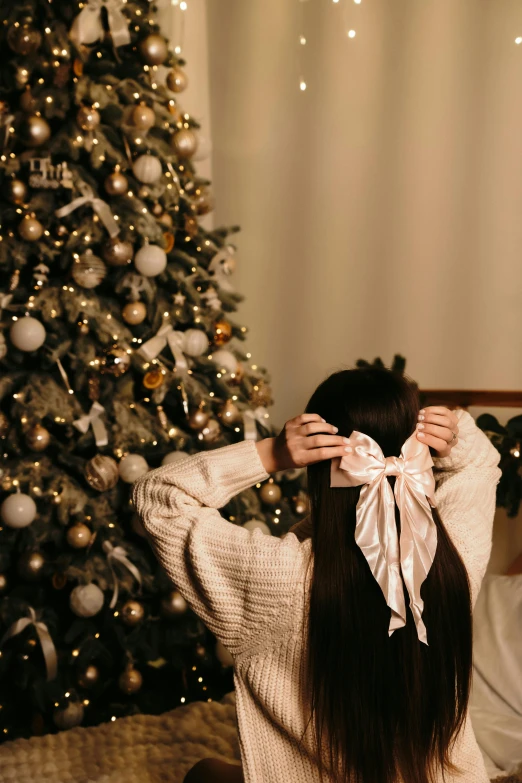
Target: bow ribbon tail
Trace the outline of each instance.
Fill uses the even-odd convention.
[[[410,607],[415,623],[419,640],[428,646],[426,627],[422,619],[424,604],[420,594],[422,586],[434,561],[437,545],[437,529],[432,516],[431,506],[422,488],[414,487],[414,481],[406,477],[399,477],[396,483],[395,492],[398,506],[400,510],[401,526],[400,546],[402,575],[409,597]]]
[[[403,586],[401,578],[399,542],[395,518],[395,503],[392,489],[386,478],[380,474],[373,482],[362,487],[356,511],[355,540],[367,561],[371,571],[379,586],[391,611],[389,635],[406,624],[406,611]]]
[[[127,21],[120,9],[123,3],[113,0],[108,0],[106,3],[108,22],[114,46],[117,47],[129,44],[131,40]]]
[[[9,639],[22,632],[29,625],[34,625],[40,643],[46,666],[47,676],[48,681],[54,680],[57,676],[58,664],[56,650],[50,634],[46,625],[40,621],[36,621],[36,615],[33,607],[27,607],[31,617],[21,618],[11,625],[2,638],[0,645],[1,646]]]
[[[78,187],[82,195],[71,202],[55,211],[56,217],[63,217],[67,216],[80,207],[86,205],[90,205],[99,217],[111,237],[115,237],[119,232],[119,227],[113,216],[108,204],[100,198],[96,197],[91,187],[85,183],[79,182]]]
[[[113,595],[110,604],[110,608],[114,608],[117,602],[119,589],[118,577],[115,568],[115,561],[118,562],[126,568],[137,581],[140,591],[142,584],[141,575],[138,568],[127,558],[127,554],[123,547],[113,547],[107,540],[102,546],[107,553],[107,558],[112,572],[114,584]]]
[[[247,409],[243,411],[244,439],[247,440],[257,440],[258,434],[256,423],[257,420],[263,427],[267,428],[267,419],[269,415],[265,406],[259,406],[253,410]]]
[[[182,373],[188,371],[188,363],[182,350],[183,338],[184,340],[183,333],[172,330],[167,337],[168,344],[175,361],[175,369]]]
[[[258,433],[256,423],[256,418],[253,411],[249,409],[243,411],[244,439],[257,441]]]
[[[60,374],[69,394],[74,394],[74,391],[70,385],[67,374],[60,359],[57,357],[56,361]]]
[[[72,423],[78,430],[84,434],[88,431],[89,426],[92,426],[96,444],[99,447],[108,445],[108,434],[106,426],[100,417],[105,411],[104,407],[96,401],[92,405],[89,413],[81,417]]]

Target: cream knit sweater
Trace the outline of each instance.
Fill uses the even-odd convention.
[[[304,654],[300,632],[306,620],[306,604],[312,568],[305,579],[306,566],[311,554],[311,540],[290,532],[281,538],[266,535],[257,529],[250,531],[226,521],[217,511],[238,493],[268,478],[253,440],[248,440],[185,458],[152,471],[134,484],[134,503],[160,562],[192,609],[233,655],[240,748],[246,783],[315,783],[320,780],[314,760],[309,728],[304,740],[308,752],[299,752],[296,742],[304,730],[304,717],[300,706],[301,666]],[[500,477],[499,454],[466,411],[459,411],[459,440],[448,458],[436,459],[436,501],[443,521],[468,570],[474,605],[490,554],[496,485]],[[454,748],[453,759],[463,773],[446,777],[446,783],[488,783],[488,778],[469,719]]]

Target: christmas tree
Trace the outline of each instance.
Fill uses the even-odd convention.
[[[130,501],[131,482],[148,470],[188,454],[250,438],[275,435],[266,408],[272,404],[269,375],[241,348],[248,329],[231,318],[242,298],[231,283],[236,260],[230,230],[204,230],[197,219],[212,210],[211,184],[195,175],[199,126],[179,103],[187,81],[183,61],[171,51],[154,20],[154,7],[144,0],[89,1],[27,0],[2,5],[0,84],[0,364],[0,434],[2,441],[0,516],[0,641],[0,737],[8,739],[105,721],[138,712],[158,713],[190,701],[219,698],[233,687],[230,656],[192,612],[156,562]],[[237,496],[221,512],[226,519],[279,536],[308,511],[302,471],[285,472]]]

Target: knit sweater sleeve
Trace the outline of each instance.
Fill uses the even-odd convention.
[[[235,495],[268,477],[253,440],[247,440],[206,452],[198,453],[151,471],[134,483],[133,502],[158,559],[177,588],[189,605],[233,655],[237,655],[276,611],[282,599],[282,591],[291,587],[291,575],[300,544],[293,535],[282,538],[265,535],[258,528],[251,531],[225,520],[218,511]]]
[[[487,437],[477,426],[472,416],[463,409],[456,412],[459,421],[459,440],[447,458],[434,458],[436,486],[435,499],[441,518],[450,537],[464,562],[470,581],[473,606],[476,600],[491,552],[493,520],[495,511],[496,487],[501,475],[498,465],[500,456]]]

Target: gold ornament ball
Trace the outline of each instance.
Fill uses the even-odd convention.
[[[174,590],[164,597],[161,602],[161,611],[164,617],[173,617],[182,615],[186,613],[188,606],[186,601],[178,590]]]
[[[207,443],[211,443],[215,441],[220,437],[222,432],[221,427],[218,421],[214,418],[210,418],[207,424],[201,432],[203,442]]]
[[[188,424],[191,429],[196,430],[202,430],[206,426],[209,421],[210,417],[210,413],[208,411],[198,408],[190,413],[188,419]]]
[[[145,185],[143,185],[138,188],[137,194],[140,199],[147,199],[150,197],[151,193],[150,188]]]
[[[143,621],[145,614],[144,608],[142,604],[134,600],[129,600],[122,606],[121,615],[124,624],[130,627],[134,627],[138,625]]]
[[[45,559],[40,552],[25,552],[20,558],[17,565],[17,569],[19,576],[28,581],[35,581],[42,577],[45,564]]]
[[[119,171],[114,171],[106,177],[104,184],[105,190],[109,195],[116,196],[125,194],[128,190],[128,181],[124,174]]]
[[[106,263],[111,266],[124,266],[130,263],[133,257],[133,247],[132,243],[121,239],[118,236],[107,240],[102,247],[102,256]]]
[[[159,217],[160,216],[164,213],[164,209],[162,204],[159,202],[155,202],[151,208],[151,210],[150,210],[155,217]]]
[[[153,109],[143,103],[141,103],[134,108],[131,116],[133,125],[140,130],[149,130],[154,125],[156,117]]]
[[[137,301],[126,304],[122,311],[122,316],[125,322],[130,325],[137,325],[142,323],[146,317],[147,311],[145,304],[141,301]]]
[[[93,664],[89,664],[83,671],[78,674],[77,681],[78,684],[81,688],[88,689],[94,686],[98,682],[100,674],[98,667]]]
[[[158,221],[160,224],[167,228],[171,228],[173,225],[173,219],[170,213],[169,213],[165,211],[159,216]]]
[[[110,374],[116,377],[120,377],[130,368],[131,362],[131,358],[126,350],[116,345],[104,352],[104,356],[101,365],[101,374]]]
[[[206,187],[198,186],[194,194],[193,203],[196,208],[197,214],[201,216],[207,214],[213,210],[215,205],[214,198],[210,190]]]
[[[17,205],[23,204],[27,200],[28,190],[26,185],[21,179],[13,178],[8,180],[5,188],[7,197],[10,202]]]
[[[129,695],[136,693],[142,687],[143,679],[141,673],[137,670],[133,668],[127,668],[120,676],[118,682],[119,688],[124,694]]]
[[[7,33],[7,42],[12,51],[20,55],[25,56],[34,53],[40,47],[42,40],[41,33],[31,24],[31,19],[26,19],[20,24],[10,26]]]
[[[100,114],[95,108],[83,106],[78,111],[76,117],[77,123],[82,130],[87,131],[93,131],[100,123]]]
[[[32,92],[30,87],[26,83],[28,75],[24,82],[24,73],[28,73],[27,69],[21,68],[17,73],[16,79],[20,87],[25,84],[26,88],[19,99],[19,106],[25,113],[30,114],[34,113],[37,106],[37,101]]]
[[[88,546],[92,537],[92,532],[84,523],[77,523],[68,529],[66,537],[67,537],[67,541],[70,546],[75,549],[81,549]]]
[[[81,702],[75,702],[71,701],[63,708],[56,709],[53,715],[53,720],[57,728],[61,730],[65,730],[81,725],[84,715],[84,708]]]
[[[308,513],[309,509],[309,502],[307,496],[303,496],[297,498],[294,505],[294,509],[296,514],[301,515]]]
[[[143,61],[149,65],[161,65],[165,60],[168,54],[168,48],[166,40],[161,35],[152,33],[141,40],[138,44],[139,53]]]
[[[8,586],[8,582],[7,578],[5,574],[0,574],[0,594],[6,591]]]
[[[227,399],[226,401],[219,411],[218,416],[223,423],[230,426],[236,423],[241,417],[239,409],[231,399]]]
[[[90,486],[94,489],[100,492],[109,490],[115,486],[119,478],[119,474],[118,465],[115,460],[107,456],[98,454],[87,462],[84,471],[85,478]]]
[[[230,324],[226,321],[222,320],[217,320],[214,325],[214,343],[217,345],[223,345],[231,339],[232,335],[232,328]]]
[[[20,236],[25,240],[31,242],[38,241],[43,234],[44,229],[42,224],[32,215],[26,215],[19,224],[18,229]]]
[[[192,157],[197,150],[198,143],[196,134],[192,130],[183,128],[172,134],[170,138],[170,143],[179,158],[184,159],[188,159]]]
[[[191,216],[185,216],[184,226],[185,232],[192,238],[196,237],[198,233],[199,227],[197,220]]]
[[[263,502],[269,505],[273,505],[279,502],[282,496],[282,492],[278,484],[270,481],[264,484],[263,484],[259,491],[259,494]]]
[[[26,444],[31,450],[39,452],[45,450],[48,446],[50,442],[50,433],[42,424],[37,423],[28,430],[25,436]]]
[[[185,90],[188,84],[188,79],[184,71],[177,67],[169,72],[167,76],[166,81],[167,86],[172,92],[179,93]]]
[[[7,417],[4,413],[0,411],[0,437],[2,437],[6,435],[8,431],[9,427],[9,421]]]
[[[51,129],[47,121],[41,116],[35,114],[27,117],[23,123],[21,135],[22,141],[27,147],[34,148],[44,145],[49,139],[51,135]]]
[[[102,282],[107,273],[107,268],[101,259],[93,254],[92,250],[88,249],[77,258],[76,257],[72,267],[71,274],[75,282],[80,286],[89,289],[94,288]]]

